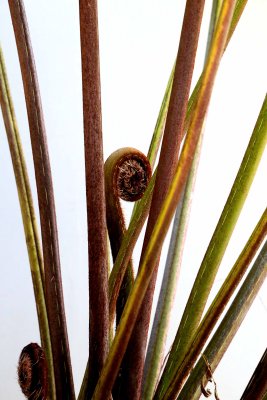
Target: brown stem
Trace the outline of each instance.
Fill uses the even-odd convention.
[[[21,353],[19,358],[18,369],[18,378],[19,384],[24,395],[30,400],[42,400],[47,398],[47,385],[48,381],[47,374],[48,376],[47,365],[43,349],[37,344],[35,343],[31,343],[24,347]]]
[[[82,71],[83,103],[85,160],[88,234],[89,268],[89,359],[87,387],[85,391],[87,398],[91,398],[93,392],[108,351],[109,335],[108,285],[108,266],[106,232],[106,216],[104,186],[104,170],[102,136],[101,96],[100,77],[97,0],[80,0],[79,4],[80,10],[80,28]]]
[[[154,194],[152,198],[152,202],[141,257],[141,263],[163,202],[173,177],[178,160],[178,155],[184,130],[184,122],[189,94],[197,47],[198,40],[204,5],[204,0],[188,0],[186,6],[179,48],[177,58],[170,102],[166,123],[155,186]],[[155,285],[157,274],[157,265],[149,286],[147,291],[130,341],[126,353],[125,358],[127,367],[123,381],[124,384],[122,388],[121,399],[128,399],[135,400],[139,399],[140,395],[145,353],[148,329]],[[158,266],[159,257],[154,261]]]
[[[11,15],[17,46],[23,82],[29,123],[34,164],[40,214],[44,262],[45,286],[45,293],[51,339],[54,367],[57,398],[71,399],[75,398],[68,341],[64,307],[59,254],[56,219],[52,180],[45,128],[38,83],[37,76],[23,1],[21,0],[9,0],[9,4]]]
[[[265,397],[263,396],[267,394],[267,379],[266,375],[267,367],[267,349],[266,349],[249,382],[243,394],[242,395],[241,400],[247,400],[262,399]]]

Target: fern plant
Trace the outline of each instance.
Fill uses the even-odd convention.
[[[267,136],[267,97],[260,99],[254,126],[244,148],[243,154],[232,173],[233,182],[223,196],[214,229],[201,252],[199,270],[185,264],[183,253],[188,229],[195,228],[189,219],[199,161],[205,142],[205,123],[209,123],[208,107],[212,107],[212,93],[221,62],[227,52],[246,7],[246,0],[213,0],[211,9],[201,0],[187,0],[181,14],[179,43],[175,44],[177,50],[148,151],[133,148],[134,134],[122,138],[119,149],[108,157],[104,157],[106,136],[102,131],[102,115],[99,30],[97,2],[80,0],[76,10],[80,36],[79,73],[81,77],[83,139],[77,138],[81,145],[79,163],[84,165],[85,186],[79,187],[65,174],[64,178],[69,191],[78,190],[84,197],[83,227],[87,227],[87,243],[77,244],[73,237],[66,243],[88,251],[89,297],[89,314],[86,297],[81,302],[69,327],[79,340],[75,318],[89,319],[88,343],[79,344],[78,355],[72,348],[67,329],[68,312],[73,305],[71,297],[63,299],[64,274],[75,275],[75,264],[64,269],[59,250],[61,233],[58,229],[56,215],[65,217],[65,204],[58,204],[53,187],[53,179],[59,179],[52,164],[57,162],[49,155],[44,114],[34,57],[35,49],[32,45],[26,10],[22,0],[9,0],[8,4],[17,48],[28,120],[34,175],[29,178],[23,152],[24,146],[30,163],[30,152],[22,143],[12,98],[4,55],[1,50],[0,98],[2,111],[16,182],[32,278],[40,338],[23,344],[19,357],[18,377],[21,390],[28,399],[147,399],[195,399],[212,395],[219,399],[221,386],[215,371],[263,284],[267,271],[266,232],[267,228],[266,191],[262,190],[263,206],[236,254],[236,258],[220,281],[216,278],[227,253],[235,227],[244,206],[266,146]],[[266,362],[266,352],[259,356],[259,364],[240,392],[243,399],[263,399],[267,397]],[[193,276],[186,303],[179,319],[175,314],[174,300],[184,281]],[[78,365],[81,376],[81,359],[87,362],[78,385],[74,386],[73,373]],[[126,223],[121,201],[136,202]],[[197,51],[203,43],[198,36],[207,34],[205,56],[201,58]],[[190,242],[190,252],[196,251],[206,227],[202,226],[196,243]],[[207,204],[215,189],[210,182],[206,190]],[[169,320],[175,320],[175,330],[168,339]],[[217,125],[228,116],[219,109]],[[203,13],[211,16],[207,27],[203,21]],[[64,134],[59,139],[64,154]],[[154,296],[157,279],[160,295]],[[140,117],[130,108],[133,120]],[[51,65],[55,74],[57,66],[54,59]],[[143,240],[139,236],[146,221]],[[60,95],[67,92],[68,82],[64,82],[65,88]],[[224,154],[224,163],[228,164],[228,154]],[[151,311],[155,296],[155,315]],[[200,68],[199,78],[192,74]],[[217,168],[216,156],[212,165]],[[135,76],[127,76],[134,83]],[[23,304],[23,318],[27,313]],[[172,224],[171,237],[167,235]],[[61,126],[53,120],[54,126]]]

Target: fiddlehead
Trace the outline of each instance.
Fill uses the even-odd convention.
[[[43,349],[39,345],[35,343],[31,343],[24,347],[21,353],[19,358],[18,369],[18,378],[19,384],[24,395],[30,400],[45,400],[47,397],[47,366],[45,357]]]
[[[117,255],[120,247],[123,236],[126,230],[126,226],[120,202],[120,198],[127,201],[136,201],[142,197],[145,191],[151,176],[151,167],[145,155],[136,149],[128,148],[122,148],[112,153],[105,163],[105,182],[106,202],[107,224],[113,259],[115,261]],[[117,323],[119,319],[125,303],[127,299],[133,283],[133,270],[132,263],[129,262],[127,270],[121,271],[117,278],[116,285],[110,304],[110,319],[112,322],[115,314],[116,301],[117,303]]]

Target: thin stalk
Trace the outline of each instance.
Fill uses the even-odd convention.
[[[265,243],[240,289],[233,302],[219,326],[203,353],[210,366],[213,373],[230,344],[234,336],[237,332],[250,307],[261,287],[267,275],[267,241]],[[197,399],[201,396],[201,382],[206,383],[207,366],[202,356],[190,375],[178,397],[178,400]],[[175,392],[178,392],[183,376],[176,376],[173,382],[164,399],[169,400],[177,397],[170,397],[170,392],[176,387]],[[186,365],[183,366],[186,370]]]
[[[175,371],[173,371],[173,376],[180,376],[184,379],[193,367],[213,329],[218,321],[235,290],[241,281],[255,255],[267,234],[267,208],[263,214],[241,253],[216,296],[200,324],[190,344],[190,347],[181,364],[175,366]],[[158,390],[155,398],[160,398],[164,397],[162,393]]]
[[[18,128],[13,104],[9,87],[2,49],[0,47],[0,99],[3,117],[5,125],[13,166],[16,182],[22,217],[27,248],[30,266],[36,305],[42,347],[44,351],[48,367],[49,393],[50,399],[55,399],[55,388],[52,351],[51,346],[50,334],[47,315],[44,291],[44,276],[42,255],[33,203],[29,180]]]
[[[147,155],[149,161],[152,169],[153,170],[160,145],[165,125],[167,113],[169,105],[170,97],[172,88],[174,73],[175,65],[172,69],[167,85],[161,105],[152,137]],[[139,206],[139,201],[137,201],[133,208],[132,215],[131,219],[135,218],[135,213]]]
[[[164,392],[172,379],[176,369],[176,365],[180,364],[189,348],[194,334],[198,326],[212,286],[220,264],[243,206],[252,183],[267,142],[267,96],[266,96],[261,110],[239,170],[221,215],[214,232],[200,267],[192,289],[178,330],[159,386],[159,392]]]
[[[233,2],[225,2],[223,8],[223,12],[221,16],[221,22],[216,32],[216,39],[212,45],[208,60],[205,66],[198,104],[190,125],[178,163],[172,183],[165,199],[160,213],[143,258],[140,270],[126,305],[106,362],[102,372],[93,396],[93,400],[104,400],[108,398],[129,340],[146,292],[152,276],[155,265],[154,261],[158,256],[172,219],[173,215],[183,191],[191,166],[194,153],[196,149],[202,126],[202,122],[205,116],[210,99],[215,78],[223,50],[226,37],[226,33],[230,22],[233,9]]]
[[[168,332],[170,317],[179,277],[187,229],[189,221],[192,198],[199,162],[205,125],[204,123],[187,183],[183,194],[178,205],[174,220],[172,233],[160,292],[146,356],[143,380],[143,393],[144,399],[150,399],[152,398],[162,365],[164,354],[165,344]],[[207,59],[216,24],[218,18],[221,1],[214,0],[211,13],[204,65]]]
[[[267,365],[267,349],[265,349],[265,351],[254,372],[243,394],[242,395],[241,400],[244,400],[263,399],[265,394],[266,396],[267,394],[267,381],[266,377]]]
[[[147,225],[141,257],[141,264],[150,238],[159,214],[161,207],[174,175],[177,164],[179,152],[184,130],[184,122],[194,66],[199,35],[204,6],[204,0],[187,0],[178,52],[176,61],[172,88],[160,155],[155,185],[155,189],[152,199]],[[153,297],[160,255],[158,251],[157,258],[154,259],[155,267],[152,278],[142,305],[125,357],[125,363],[126,367],[123,372],[123,385],[121,391],[121,398],[124,400],[128,399],[135,400],[139,399],[143,372],[146,344]]]
[[[113,267],[110,274],[109,281],[109,299],[110,319],[110,323],[112,323],[114,315],[113,311],[115,307],[117,295],[117,289],[120,285],[124,274],[133,251],[135,245],[144,223],[149,211],[151,202],[152,195],[155,183],[155,179],[157,170],[156,170],[153,175],[143,196],[139,203],[133,218],[130,222],[129,226],[124,236],[117,256]]]
[[[89,365],[88,369],[89,379],[85,379],[88,384],[85,393],[85,398],[91,398],[94,389],[108,352],[109,344],[109,322],[108,299],[108,256],[106,235],[107,231],[106,224],[105,190],[104,185],[104,169],[102,135],[101,93],[100,74],[99,46],[98,27],[97,0],[80,0],[79,4],[80,16],[80,27],[82,74],[83,107],[85,164],[86,186],[87,212],[89,267]]]
[[[211,13],[210,18],[209,28],[207,42],[206,50],[205,55],[205,61],[207,60],[208,54],[210,50],[210,46],[214,35],[216,24],[216,23],[218,19],[221,8],[221,7],[223,0],[213,0],[212,5]]]
[[[159,376],[163,361],[165,344],[167,336],[172,306],[177,286],[177,282],[179,277],[185,238],[188,222],[188,216],[191,199],[192,190],[194,185],[194,178],[199,158],[200,145],[198,145],[188,180],[175,214],[169,248],[158,302],[147,351],[144,370],[143,383],[143,396],[144,400],[152,399],[153,395]]]
[[[133,148],[126,147],[113,152],[108,158],[105,163],[104,169],[105,173],[105,185],[107,217],[107,224],[112,254],[114,261],[116,258],[124,235],[126,231],[126,224],[120,203],[120,199],[134,202],[142,197],[146,189],[151,176],[151,169],[149,161],[143,153]],[[116,285],[115,289],[116,295],[114,299],[113,306],[110,310],[110,331],[112,331],[115,312],[116,310],[116,326],[118,324],[126,302],[128,298],[134,282],[134,274],[132,260],[129,260],[127,268],[124,275],[117,275]],[[113,398],[118,399],[121,385],[121,374],[119,374],[112,391]],[[123,370],[123,363],[120,368]]]
[[[232,18],[231,23],[228,34],[224,49],[224,53],[225,52],[239,21],[241,17],[248,0],[237,0],[235,6],[234,12]],[[202,74],[201,74],[199,78],[189,99],[187,111],[185,123],[185,133],[187,130],[189,125],[196,106],[198,100],[199,92],[201,86]]]
[[[38,83],[37,76],[24,5],[22,0],[9,0],[9,4],[18,52],[23,82],[31,139],[35,173],[38,195],[38,199],[41,223],[42,243],[44,262],[45,297],[50,331],[53,357],[55,380],[57,398],[74,399],[75,397],[71,365],[64,306],[59,253],[56,218],[53,189],[51,172],[45,128]]]
[[[175,64],[171,72],[167,85],[162,102],[158,117],[156,123],[153,135],[151,141],[147,156],[148,159],[152,168],[154,167],[155,162],[161,140],[164,130],[167,115],[170,99],[173,81],[174,78]]]

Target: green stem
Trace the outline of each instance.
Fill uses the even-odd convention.
[[[187,374],[193,366],[200,354],[202,349],[229,301],[239,283],[240,283],[250,264],[259,248],[267,233],[267,210],[265,210],[253,232],[244,248],[216,296],[200,324],[191,342],[187,353],[181,364],[173,366],[173,376],[179,376],[183,379],[185,379]],[[161,399],[163,396],[161,392],[161,396],[156,397]]]
[[[144,400],[152,399],[153,395],[162,365],[165,345],[173,302],[177,286],[177,282],[179,277],[185,238],[188,222],[192,191],[194,184],[195,175],[199,159],[199,155],[201,146],[199,142],[188,180],[183,194],[177,208],[174,220],[173,227],[161,288],[158,302],[147,351],[144,371],[143,384],[143,396]]]
[[[245,201],[267,142],[267,96],[266,96],[255,127],[237,175],[226,203],[202,262],[194,284],[172,347],[170,355],[159,385],[159,391],[164,392],[172,379],[176,369],[175,366],[180,364],[189,348],[193,336],[201,319],[204,308],[220,264]]]
[[[149,161],[152,168],[154,167],[155,162],[161,140],[164,130],[167,115],[169,104],[171,93],[173,82],[175,68],[175,64],[170,75],[164,95],[159,113],[150,145],[147,157]]]
[[[0,47],[0,99],[3,117],[5,125],[13,166],[16,182],[20,205],[25,235],[34,291],[41,340],[48,366],[49,392],[50,399],[55,399],[55,388],[52,351],[51,346],[50,336],[44,292],[44,278],[43,263],[35,215],[32,198],[28,175],[19,133],[18,129],[6,71],[3,54]]]
[[[257,258],[228,311],[219,326],[203,353],[210,366],[212,371],[215,371],[219,363],[230,344],[234,336],[238,330],[250,307],[261,287],[267,275],[267,243],[266,241]],[[201,395],[201,383],[205,378],[207,371],[207,366],[202,356],[192,371],[177,400],[198,399]],[[168,397],[171,389],[166,393],[165,400],[170,399],[173,397]],[[176,382],[176,394],[179,387]],[[172,388],[175,384],[174,380],[172,383]]]
[[[199,140],[199,141],[188,180],[184,192],[178,205],[174,220],[172,233],[163,278],[152,329],[145,362],[143,381],[143,394],[145,399],[151,399],[153,395],[155,388],[162,365],[164,353],[165,343],[167,336],[170,317],[177,286],[178,278],[179,278],[187,228],[189,220],[192,197],[200,157],[204,127],[204,125]],[[221,5],[221,1],[214,0],[210,20],[205,59],[206,63],[219,12],[218,11]]]
[[[111,297],[112,295],[114,282],[116,281],[116,275],[124,271],[131,256],[138,237],[149,211],[153,189],[155,182],[156,171],[155,171],[145,195],[141,200],[136,203],[131,221],[127,231],[122,241],[121,247],[120,249],[110,276],[109,283],[109,291]],[[187,131],[190,120],[191,122],[192,113],[198,99],[201,83],[202,75],[201,75],[194,90],[189,100],[187,110],[185,125],[185,131]],[[228,36],[224,52],[230,40],[245,7],[247,0],[238,0],[235,9],[231,24],[231,32]],[[166,103],[163,98],[164,108],[162,105],[161,110],[166,110],[163,112],[160,111],[156,127],[163,127],[165,123],[166,111],[168,107],[168,100],[172,84],[171,85],[173,71],[169,79],[169,83],[165,93]],[[154,150],[158,147],[151,144],[149,149],[153,149],[148,156],[153,166],[153,160],[155,156]],[[162,136],[162,128],[156,129],[153,136],[158,137],[158,135]]]
[[[237,0],[236,3],[232,19],[227,38],[224,49],[224,53],[225,52],[234,32],[239,21],[241,17],[248,0]],[[201,86],[201,82],[203,73],[202,73],[199,78],[190,97],[188,104],[187,113],[185,123],[185,133],[187,130],[189,125],[197,103],[200,89]]]

